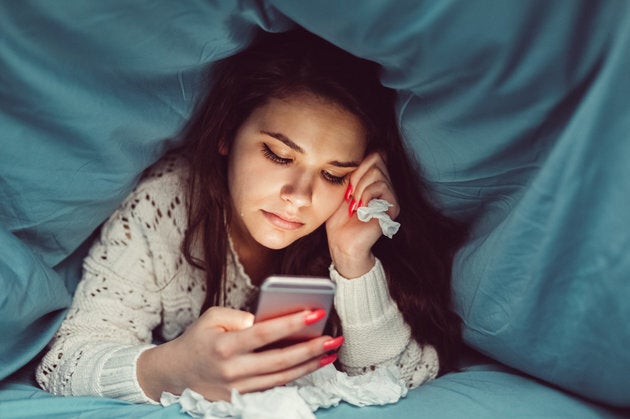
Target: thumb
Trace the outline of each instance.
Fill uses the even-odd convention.
[[[225,307],[214,306],[205,311],[199,319],[205,326],[223,329],[225,331],[235,331],[245,329],[251,327],[254,322],[254,315],[248,312]]]

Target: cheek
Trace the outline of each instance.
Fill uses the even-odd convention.
[[[316,211],[319,217],[325,221],[332,216],[339,207],[343,201],[343,196],[346,188],[328,187],[324,187],[318,194],[317,199],[313,201],[318,203]]]
[[[264,182],[265,176],[261,175],[265,172],[260,168],[260,164],[254,159],[250,158],[246,154],[242,154],[239,160],[234,159],[232,160],[228,170],[228,180],[230,189],[230,193],[234,196],[245,195],[250,195],[254,192],[259,191],[261,186],[264,186]]]

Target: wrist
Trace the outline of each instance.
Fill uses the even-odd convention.
[[[147,350],[140,354],[137,363],[137,375],[138,383],[146,396],[159,403],[162,392],[166,391],[175,394],[180,394],[184,389],[177,385],[177,369],[171,367],[176,358],[170,355],[170,344],[174,341],[171,341]]]
[[[331,252],[331,256],[334,267],[340,275],[347,279],[359,278],[371,270],[375,264],[375,256],[370,252],[363,255],[358,254],[352,255],[339,252]]]
[[[156,402],[159,401],[161,395],[161,391],[158,384],[158,380],[156,376],[158,370],[153,366],[155,365],[156,353],[159,347],[154,347],[143,352],[139,357],[137,361],[137,377],[138,383],[145,395]]]

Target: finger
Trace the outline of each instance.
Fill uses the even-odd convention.
[[[257,375],[269,374],[280,371],[286,370],[302,364],[312,359],[320,357],[330,351],[339,349],[343,342],[343,337],[332,338],[329,336],[321,336],[310,340],[279,348],[266,350],[259,352],[255,352],[245,355],[241,359],[241,366],[244,368],[249,368],[250,373]]]
[[[377,198],[387,200],[390,204],[397,205],[397,200],[391,183],[389,179],[378,167],[373,167],[358,180],[356,187],[356,193],[352,200],[349,203],[350,211],[353,213],[359,206],[368,204],[370,200]],[[391,215],[396,215],[392,213]]]
[[[351,174],[350,181],[353,186],[353,197],[358,201],[357,197],[360,197],[362,191],[360,185],[365,184],[366,179],[373,178],[376,176],[382,177],[391,183],[388,170],[386,164],[380,154],[373,152],[364,159],[359,167]]]
[[[361,205],[366,205],[373,199],[382,199],[388,202],[391,206],[387,209],[386,213],[389,214],[390,218],[394,219],[399,215],[400,209],[397,199],[392,189],[391,185],[387,182],[382,180],[378,180],[370,184],[364,188],[360,199]]]
[[[365,182],[364,179],[367,174],[377,170],[384,176],[389,179],[386,166],[381,155],[379,153],[373,152],[365,157],[357,169],[352,172],[349,178],[349,184],[342,202],[340,208],[345,208],[347,214],[351,216],[361,204],[361,197]]]
[[[250,352],[269,344],[290,336],[300,331],[309,325],[323,320],[326,314],[324,310],[307,310],[296,313],[278,317],[273,319],[263,321],[255,324],[251,327],[229,335],[230,339],[238,340],[242,348],[242,353]]]
[[[307,341],[288,346],[278,349],[271,349],[259,352],[252,352],[239,355],[237,362],[227,362],[222,364],[221,369],[221,376],[225,382],[233,384],[239,381],[251,377],[267,375],[285,371],[302,365],[314,359],[327,360],[328,352],[338,350],[343,343],[344,339],[342,336],[336,338],[332,338],[328,336],[321,336]]]
[[[312,359],[303,363],[284,370],[258,376],[246,378],[235,382],[233,387],[237,389],[240,393],[245,393],[265,390],[274,387],[286,384],[303,376],[311,373],[322,367],[336,361],[336,354],[334,355],[326,355]]]
[[[373,152],[366,156],[361,163],[357,169],[353,171],[350,177],[350,181],[352,185],[356,185],[363,176],[374,167],[378,168],[389,180],[389,175],[385,161],[379,153]]]
[[[379,151],[377,152],[381,159],[385,165],[386,167],[388,163],[388,157],[385,151]]]
[[[362,197],[364,190],[371,184],[377,182],[383,182],[389,186],[391,185],[390,181],[380,167],[372,166],[369,170],[364,173],[362,177],[357,179],[355,184],[355,188],[354,199],[358,200]]]

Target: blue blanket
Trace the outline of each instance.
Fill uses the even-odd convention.
[[[52,397],[35,388],[28,365],[45,346],[61,321],[80,275],[80,262],[96,230],[132,188],[143,170],[177,142],[175,135],[193,110],[205,66],[244,47],[257,27],[280,32],[297,23],[357,55],[377,61],[384,66],[383,83],[400,90],[399,115],[405,137],[420,159],[437,204],[450,214],[472,224],[472,237],[457,256],[453,281],[457,308],[465,322],[465,343],[489,359],[416,390],[396,406],[365,409],[366,414],[396,416],[425,409],[427,414],[448,416],[561,413],[561,408],[575,417],[617,413],[619,408],[630,408],[630,327],[630,232],[627,227],[630,198],[630,117],[630,3],[623,1],[449,1],[369,1],[345,4],[333,0],[312,2],[246,0],[229,2],[111,1],[100,3],[66,0],[61,7],[55,1],[0,2],[0,337],[0,417],[7,417],[8,409],[23,414],[96,412],[170,414],[174,412],[108,400]],[[352,407],[344,406],[319,413],[323,417],[342,417]],[[546,400],[535,408],[533,400]]]

